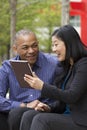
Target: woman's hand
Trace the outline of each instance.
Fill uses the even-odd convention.
[[[32,76],[25,74],[24,79],[31,87],[36,89],[41,90],[43,87],[44,82],[37,77],[33,71],[33,76]]]
[[[46,104],[41,102],[39,102],[35,108],[35,110],[40,111],[47,112],[51,112],[51,108]]]

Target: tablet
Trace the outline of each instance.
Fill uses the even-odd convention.
[[[15,75],[20,85],[20,87],[21,87],[25,88],[23,87],[27,88],[25,87],[30,88],[29,84],[25,81],[24,80],[24,75],[27,74],[33,76],[32,74],[32,70],[29,63],[27,62],[29,61],[21,60],[10,60],[10,63],[14,72]]]

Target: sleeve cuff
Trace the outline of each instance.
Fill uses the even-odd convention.
[[[21,102],[17,102],[15,101],[13,102],[12,103],[12,108],[15,108],[20,107]]]

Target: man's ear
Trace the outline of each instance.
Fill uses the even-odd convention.
[[[17,47],[14,43],[12,47],[13,53],[15,55],[17,55]]]

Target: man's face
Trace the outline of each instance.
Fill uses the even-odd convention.
[[[37,39],[35,35],[31,33],[31,34],[22,35],[21,34],[17,40],[16,46],[16,50],[18,54],[19,54],[21,59],[23,60],[27,60],[30,64],[31,65],[32,65],[36,62],[39,50],[38,43]]]

